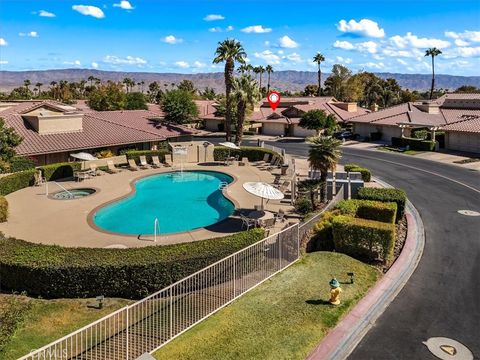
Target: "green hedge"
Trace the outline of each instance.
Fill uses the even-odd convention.
[[[0,178],[0,195],[6,195],[21,189],[25,188],[34,184],[34,175],[36,171],[34,168],[30,170],[22,171],[5,176]]]
[[[258,161],[263,160],[265,154],[269,154],[274,157],[282,158],[281,154],[278,153],[271,150],[259,147],[243,147],[239,150],[234,149],[230,149],[226,147],[219,146],[215,146],[214,151],[214,159],[217,161],[222,161],[226,159],[228,155],[233,156],[239,155],[239,158],[247,157],[251,161]]]
[[[0,222],[4,222],[7,221],[8,215],[8,201],[2,196],[0,196]]]
[[[10,164],[11,166],[10,171],[14,173],[17,172],[31,169],[35,168],[35,163],[31,158],[19,156],[15,156],[10,160]]]
[[[151,162],[151,157],[154,156],[158,156],[160,161],[163,162],[165,161],[165,155],[169,154],[170,152],[166,150],[129,150],[131,151],[126,151],[122,154],[126,155],[127,159],[132,159],[138,162],[140,156],[146,156],[147,162]]]
[[[371,174],[370,170],[367,169],[360,166],[356,164],[348,164],[344,165],[344,170],[347,172],[357,172],[361,173],[362,177],[362,180],[365,182],[370,182],[371,180]]]
[[[391,142],[392,142],[392,146],[399,147],[406,147],[408,146],[410,150],[425,151],[434,151],[435,149],[435,142],[430,140],[424,140],[412,138],[406,138],[392,137]]]
[[[327,211],[322,214],[319,221],[315,224],[313,230],[313,234],[311,238],[307,244],[307,252],[318,251],[333,251],[335,248],[333,240],[333,229],[332,222],[335,216],[339,214],[339,210],[334,210],[332,211]]]
[[[397,208],[396,221],[397,222],[404,216],[405,206],[407,198],[405,191],[400,189],[384,188],[360,188],[357,195],[357,198],[363,200],[371,200],[385,202],[393,202],[397,204]]]
[[[385,202],[366,200],[351,199],[349,200],[343,200],[337,204],[337,208],[341,211],[342,214],[355,217],[389,223],[394,223],[396,220],[397,204],[394,202]]]
[[[26,292],[31,296],[41,296],[47,298],[91,297],[101,295],[126,298],[140,298],[165,287],[237,251],[262,239],[264,234],[261,228],[220,238],[170,245],[123,249],[81,248],[69,248],[51,245],[34,244],[22,240],[0,237],[0,277],[2,281],[2,289],[10,291]]]
[[[344,253],[353,257],[362,259],[366,258],[371,261],[380,258],[385,262],[392,260],[395,241],[395,225],[371,220],[349,217],[351,216],[340,215],[333,218],[332,222],[333,228],[333,238],[336,251]]]
[[[82,170],[81,169],[82,162],[70,162],[66,163],[57,163],[48,165],[40,166],[39,168],[42,172],[44,178],[48,181],[54,181],[60,179],[68,178],[73,176],[74,171]]]

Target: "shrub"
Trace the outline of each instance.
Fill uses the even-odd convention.
[[[17,172],[31,169],[35,168],[35,163],[31,158],[19,156],[16,156],[10,160],[10,164],[11,166],[10,171],[13,172]]]
[[[343,215],[344,215],[383,222],[394,223],[396,219],[397,204],[393,202],[384,202],[368,200],[362,200],[353,199],[349,200],[343,200],[338,203],[337,207]]]
[[[57,163],[43,166],[39,167],[46,181],[54,181],[60,179],[68,178],[73,176],[74,171],[81,170],[81,162],[71,162],[67,163]]]
[[[282,158],[281,155],[271,150],[259,147],[243,147],[239,150],[234,149],[230,149],[226,147],[218,146],[214,147],[214,156],[215,160],[219,161],[223,161],[228,157],[229,151],[231,156],[239,155],[239,158],[246,157],[251,161],[258,161],[263,160],[265,154],[269,154],[272,156]]]
[[[73,297],[91,297],[101,295],[112,297],[139,298],[165,287],[227,256],[262,239],[264,234],[261,228],[248,231],[220,238],[170,245],[123,249],[81,248],[69,248],[52,245],[35,244],[11,238],[0,237],[0,275],[3,289],[11,291],[25,291],[31,296],[41,296],[46,298]]]
[[[382,136],[382,133],[380,132],[372,132],[371,134],[370,132],[370,137],[371,141],[377,141],[381,140]]]
[[[347,172],[357,172],[361,173],[362,177],[362,180],[365,182],[370,182],[371,180],[371,174],[370,170],[367,169],[360,166],[356,164],[347,164],[344,166],[344,170]]]
[[[151,161],[151,157],[154,156],[158,156],[160,161],[163,162],[165,159],[165,155],[169,154],[170,152],[166,150],[130,150],[123,153],[127,156],[127,159],[132,159],[138,162],[140,156],[146,156],[147,161]]]
[[[4,222],[7,221],[8,215],[8,201],[2,196],[0,196],[0,222]]]
[[[339,211],[337,209],[332,211],[327,211],[322,214],[319,221],[314,225],[313,231],[313,235],[309,242],[307,247],[307,251],[332,251],[335,249],[333,240],[332,223],[334,217],[338,215]]]
[[[299,214],[304,215],[305,215],[313,211],[312,203],[311,202],[308,198],[304,197],[301,197],[297,199],[295,203],[295,209]]]
[[[4,350],[7,345],[18,329],[26,319],[32,306],[32,302],[25,298],[13,295],[5,295],[0,298],[0,356],[5,355]]]
[[[333,218],[332,224],[333,226],[333,238],[336,251],[341,252],[356,258],[366,258],[373,261],[379,257],[385,262],[389,262],[393,255],[395,240],[395,225],[371,220],[349,217],[351,216],[340,215]],[[376,253],[378,249],[381,253]]]
[[[435,149],[436,142],[430,140],[426,140],[410,138],[406,138],[392,137],[391,141],[393,146],[398,147],[406,147],[408,146],[410,150],[425,151],[434,151]]]
[[[107,150],[102,150],[96,153],[95,156],[100,159],[107,158],[109,158],[115,156],[111,150],[105,149]]]
[[[360,188],[357,196],[358,199],[379,201],[384,202],[395,202],[397,205],[396,223],[403,217],[407,198],[406,194],[403,190],[399,189],[383,188]]]
[[[35,169],[30,169],[32,170],[27,170],[11,174],[0,178],[0,195],[6,195],[18,190],[25,188],[34,184],[34,175],[36,171]]]
[[[10,173],[11,165],[10,163],[1,159],[0,160],[0,174],[9,173]]]

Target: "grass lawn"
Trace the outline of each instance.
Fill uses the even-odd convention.
[[[24,296],[0,294],[0,358],[4,360],[16,359],[28,353],[33,349],[39,348],[102,317],[131,302],[127,300],[109,298],[105,300],[103,309],[88,308],[87,306],[96,304],[95,299],[60,299],[48,300],[29,298]]]
[[[377,149],[381,151],[398,153],[402,154],[411,155],[415,155],[420,154],[426,152],[424,151],[408,150],[400,152],[389,148],[383,147],[378,147]]]
[[[342,254],[326,252],[318,252],[305,255],[298,262],[183,334],[162,348],[154,354],[156,359],[198,359],[304,359],[326,334],[339,320],[366,292],[376,281],[379,274],[374,268]],[[327,303],[329,296],[329,280],[334,276],[341,282],[350,282],[346,272],[355,272],[355,284],[342,284],[342,303],[336,307]]]

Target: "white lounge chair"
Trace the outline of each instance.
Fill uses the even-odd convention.
[[[129,170],[130,169],[132,171],[138,171],[139,169],[139,168],[136,163],[133,159],[128,159]]]
[[[151,166],[147,163],[146,156],[143,155],[139,157],[140,164],[140,168],[145,169],[151,168],[149,167]]]
[[[108,160],[106,161],[107,165],[107,170],[110,173],[117,173],[121,171],[117,168],[115,166],[112,160]]]
[[[160,161],[158,156],[152,156],[152,163],[151,165],[156,168],[161,168],[162,166],[161,162]]]
[[[248,231],[250,228],[251,227],[255,227],[256,225],[256,220],[251,218],[249,218],[241,214],[240,215],[242,222],[242,230],[244,226],[245,226]]]

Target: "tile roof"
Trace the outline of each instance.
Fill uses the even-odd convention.
[[[21,113],[26,112],[41,105],[49,104],[51,102],[36,102],[30,104],[22,103],[0,112],[0,117],[4,118],[7,125],[14,128],[24,139],[17,148],[17,152],[22,155],[34,155],[120,145],[162,140],[186,134],[191,134],[192,130],[183,127],[166,124],[159,124],[150,120],[159,117],[159,113],[146,110],[132,110],[99,112],[93,111],[83,114],[83,129],[79,131],[50,134],[40,134],[36,131],[22,118]]]

